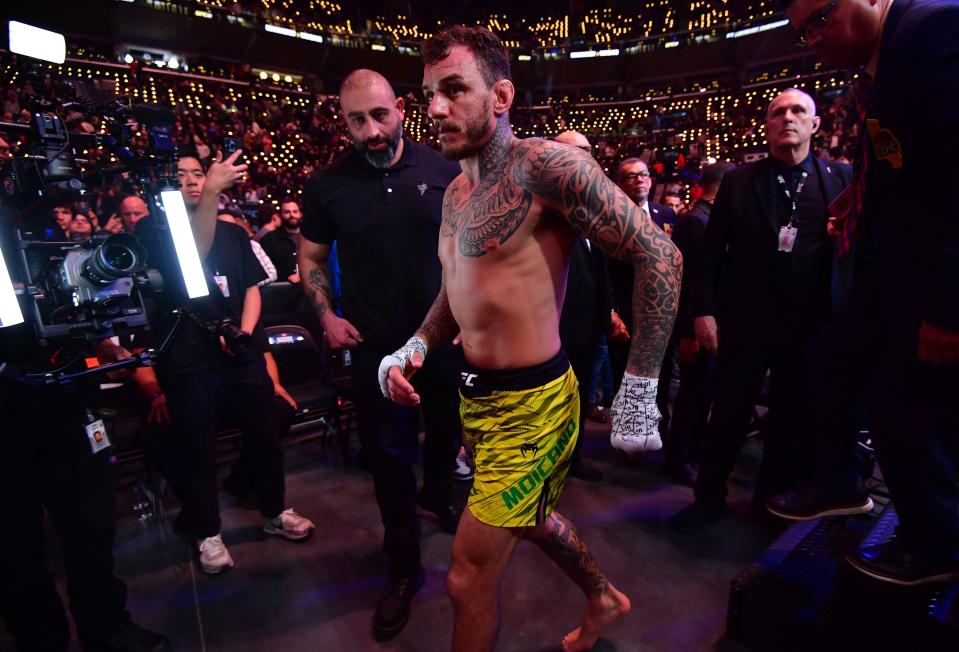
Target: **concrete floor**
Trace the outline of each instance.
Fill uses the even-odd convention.
[[[411,621],[397,638],[381,646],[369,638],[372,607],[385,580],[381,552],[381,529],[370,477],[363,471],[343,465],[336,449],[315,441],[286,448],[288,504],[317,522],[318,530],[309,542],[297,544],[263,536],[258,514],[241,508],[225,495],[221,499],[225,538],[237,567],[223,576],[207,577],[197,570],[187,547],[169,528],[176,507],[169,507],[165,523],[138,522],[130,510],[130,496],[121,495],[118,503],[117,574],[129,584],[129,609],[138,623],[169,635],[177,651],[356,651],[439,652],[449,649],[452,631],[452,610],[444,588],[452,539],[423,514],[423,562],[427,572],[426,585],[414,600]],[[570,479],[560,502],[560,511],[574,522],[609,578],[632,599],[633,613],[613,625],[594,649],[606,652],[740,650],[747,648],[724,637],[729,581],[776,536],[777,530],[748,519],[746,511],[756,466],[757,443],[750,441],[731,485],[731,516],[696,538],[676,534],[667,527],[670,516],[692,500],[691,490],[667,481],[657,455],[630,463],[608,448],[608,426],[589,425],[584,448],[586,458],[604,471],[607,480],[593,484]],[[543,652],[557,649],[564,634],[577,626],[584,605],[581,594],[534,546],[521,543],[506,573],[502,589],[502,629],[497,650],[504,652]],[[11,642],[0,629],[0,650],[12,649]]]

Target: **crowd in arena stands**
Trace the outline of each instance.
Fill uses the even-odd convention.
[[[158,102],[174,106],[177,117],[173,138],[181,149],[197,151],[201,158],[212,158],[222,147],[225,137],[240,142],[250,167],[247,180],[224,195],[220,205],[246,215],[255,229],[277,219],[282,197],[298,197],[313,171],[327,165],[349,147],[349,140],[338,114],[337,97],[293,92],[254,83],[243,85],[226,80],[215,82],[186,75],[176,76],[124,71],[68,63],[31,76],[15,56],[7,55],[0,78],[0,97],[4,98],[2,121],[28,123],[33,109],[57,108],[71,130],[97,134],[106,128],[103,118],[76,105],[64,104],[77,96],[77,79],[103,78],[116,80],[116,93],[129,95],[134,102]],[[743,161],[764,150],[763,117],[768,100],[786,85],[804,88],[815,97],[823,121],[813,147],[819,158],[848,162],[857,133],[845,78],[818,74],[774,85],[677,96],[672,98],[611,103],[573,103],[566,98],[543,105],[516,108],[510,116],[517,136],[552,137],[570,128],[588,135],[593,143],[593,154],[611,176],[621,160],[636,157],[648,163],[657,180],[657,197],[665,190],[674,190],[685,205],[697,199],[700,168],[712,160]],[[132,190],[121,178],[79,204],[97,231],[118,209],[118,201]],[[423,100],[407,92],[404,131],[411,139],[436,146]],[[27,137],[0,130],[0,157],[13,156]],[[78,147],[78,157],[88,169],[110,157],[108,150]],[[137,133],[144,145],[147,133]]]
[[[608,45],[682,33],[709,34],[719,30],[739,28],[775,18],[778,11],[774,3],[759,3],[748,0],[709,0],[685,3],[671,3],[649,0],[638,3],[619,0],[598,8],[576,3],[555,11],[503,3],[483,3],[474,7],[464,6],[457,10],[457,19],[460,23],[481,25],[497,32],[508,48],[529,50],[574,45]],[[257,21],[263,21],[323,33],[395,43],[420,41],[436,32],[448,17],[441,15],[428,5],[405,5],[398,13],[386,12],[381,4],[369,2],[340,3],[329,0],[318,2],[311,0],[264,0],[252,1],[200,0],[209,10]]]

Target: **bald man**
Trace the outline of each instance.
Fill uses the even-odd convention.
[[[356,70],[343,81],[340,95],[341,113],[355,147],[325,170],[317,172],[305,187],[298,263],[303,287],[322,323],[330,348],[351,350],[352,387],[361,443],[373,473],[376,496],[385,530],[383,547],[387,556],[389,583],[377,604],[373,622],[373,636],[382,641],[397,635],[408,619],[410,600],[422,583],[417,504],[435,514],[443,531],[455,532],[461,510],[450,501],[452,473],[461,438],[457,394],[462,353],[451,345],[440,349],[421,370],[422,415],[426,432],[423,450],[423,488],[418,497],[413,465],[418,456],[420,409],[395,405],[383,397],[376,377],[381,358],[399,348],[422,322],[439,291],[441,282],[438,242],[443,194],[460,168],[428,148],[403,137],[404,104],[383,76],[371,70]],[[342,317],[333,310],[328,257],[333,240],[337,241],[342,275]]]
[[[789,89],[776,96],[769,105],[765,122],[770,157],[725,173],[704,233],[700,258],[692,277],[694,329],[700,346],[719,357],[713,407],[695,489],[695,502],[678,514],[673,523],[678,530],[694,534],[726,514],[727,479],[732,472],[753,415],[766,372],[770,371],[768,427],[764,429],[762,464],[755,488],[754,508],[762,515],[766,497],[792,489],[813,470],[811,440],[805,418],[808,413],[805,362],[810,343],[830,318],[834,248],[827,232],[828,205],[852,179],[849,166],[824,162],[810,155],[810,142],[820,123],[812,97],[799,90]]]
[[[149,215],[148,207],[142,198],[136,195],[129,195],[120,202],[119,209],[119,213],[123,226],[124,232],[134,235],[137,222]]]

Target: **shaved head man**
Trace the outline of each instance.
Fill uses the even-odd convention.
[[[396,96],[391,84],[379,73],[366,69],[358,69],[346,77],[340,89],[341,110],[354,146],[370,164],[379,169],[389,168],[400,160],[403,150],[403,136],[404,101]]]
[[[135,195],[130,195],[122,200],[119,207],[119,214],[122,221],[125,233],[133,234],[135,231],[135,227],[138,221],[149,215],[148,207],[144,201],[139,197]]]
[[[808,154],[812,135],[817,131],[820,125],[820,119],[816,114],[816,108],[813,99],[806,93],[797,89],[787,89],[775,97],[768,107],[766,121],[767,138],[772,156],[784,162],[795,165],[804,160]]]

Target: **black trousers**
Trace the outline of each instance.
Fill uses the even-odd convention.
[[[383,549],[387,556],[389,576],[394,579],[415,575],[420,569],[420,525],[416,514],[417,480],[413,466],[417,460],[420,410],[397,405],[384,398],[378,385],[377,372],[381,358],[392,353],[363,343],[352,351],[352,382],[360,440],[373,475],[375,494],[384,527]],[[424,479],[422,493],[434,500],[449,500],[455,458],[462,441],[462,430],[459,415],[458,376],[462,368],[461,349],[449,347],[430,353],[425,364],[413,377],[411,382],[420,395],[425,437],[422,453]]]
[[[705,435],[712,391],[711,382],[715,367],[713,355],[702,349],[695,359],[688,363],[679,362],[680,374],[680,382],[673,408],[673,412],[669,436],[665,443],[667,467],[677,469],[694,458],[699,459],[701,445]]]
[[[277,438],[277,421],[275,397],[262,355],[251,351],[246,354],[227,360],[217,369],[175,375],[161,373],[160,382],[166,394],[173,425],[174,435],[169,442],[170,482],[182,503],[180,526],[183,532],[198,540],[217,534],[221,530],[215,462],[215,445],[222,412],[229,411],[239,425],[243,438],[243,445],[253,463],[250,469],[261,512],[265,518],[275,518],[285,507],[283,457]]]
[[[753,349],[728,345],[723,349],[723,329],[719,327],[720,344],[711,416],[707,430],[695,493],[698,502],[724,502],[728,492],[727,481],[735,466],[767,371],[770,376],[768,429],[764,432],[762,461],[756,484],[755,501],[794,489],[799,482],[812,476],[814,465],[814,447],[810,429],[806,358],[809,344],[821,329],[821,321],[812,318],[800,306],[795,306],[783,316],[781,324],[774,330],[776,342]]]
[[[5,449],[0,456],[0,515],[5,527],[0,539],[0,613],[19,650],[51,652],[66,649],[71,635],[63,605],[48,570],[44,540],[44,511],[61,537],[70,608],[81,640],[91,648],[128,620],[125,585],[113,575],[114,503],[106,451],[93,455],[82,426],[86,423],[82,409],[64,407],[60,397],[52,395],[51,402],[2,400],[2,429]]]
[[[844,495],[856,490],[860,479],[856,451],[857,434],[863,404],[881,468],[900,521],[899,534],[918,548],[936,551],[943,549],[959,550],[959,486],[956,475],[956,447],[959,442],[959,365],[933,366],[918,361],[918,319],[894,325],[883,319],[878,281],[874,271],[868,269],[859,274],[848,301],[812,346],[810,373],[817,456],[816,482],[828,492]]]

